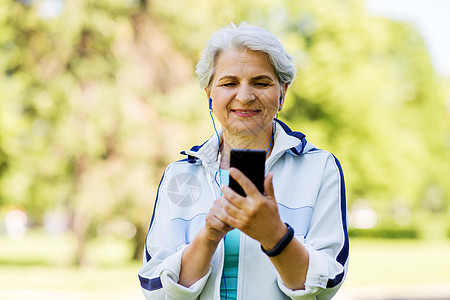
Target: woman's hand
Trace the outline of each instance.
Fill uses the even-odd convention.
[[[207,240],[213,243],[219,243],[222,238],[231,230],[234,228],[223,221],[218,217],[223,209],[220,204],[223,197],[220,197],[214,201],[206,216],[205,221],[205,227],[203,228],[205,236]]]
[[[263,196],[248,178],[236,168],[230,168],[230,174],[241,186],[248,197],[242,197],[227,186],[220,187],[224,196],[215,200],[206,217],[206,223],[183,253],[182,264],[179,283],[187,287],[191,285],[207,273],[213,255],[220,240],[234,227],[261,243],[264,249],[269,250],[273,248],[287,232],[287,228],[280,218],[272,184],[273,174],[269,174],[265,177],[264,184],[265,192]],[[287,287],[294,290],[303,289],[309,263],[309,256],[307,250],[294,238],[279,256],[269,257]]]
[[[224,196],[219,198],[222,209],[217,213],[217,217],[225,224],[239,229],[247,235],[260,242],[264,249],[269,250],[273,249],[287,232],[287,228],[280,218],[276,201],[274,196],[273,181],[273,174],[268,174],[264,180],[264,195],[262,195],[250,180],[241,172],[235,168],[230,168],[230,175],[241,185],[247,196],[243,197],[236,193],[230,188],[226,186],[221,187]],[[270,258],[286,286],[292,290],[305,289],[304,285],[309,264],[309,255],[306,249],[299,241],[294,238],[280,254]]]
[[[243,197],[235,192],[227,186],[221,186],[223,197],[217,199],[215,203],[219,202],[220,208],[215,212],[215,216],[224,224],[237,228],[254,239],[259,241],[264,248],[268,250],[272,249],[287,232],[287,228],[280,218],[277,205],[274,194],[273,183],[273,174],[269,173],[264,180],[264,195],[262,195],[251,181],[242,172],[235,168],[230,168],[230,174],[240,185],[248,197]]]
[[[180,275],[178,283],[186,287],[190,286],[206,274],[209,270],[212,258],[221,239],[225,236],[227,232],[233,229],[232,227],[220,220],[217,216],[222,209],[220,205],[220,197],[213,202],[213,204],[205,217],[205,224],[196,235],[192,241],[185,250],[182,257]]]

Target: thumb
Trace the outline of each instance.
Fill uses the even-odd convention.
[[[273,199],[274,202],[275,200],[273,184],[273,173],[270,173],[265,177],[264,182],[264,188],[265,196],[271,199]]]

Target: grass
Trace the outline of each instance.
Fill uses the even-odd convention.
[[[400,285],[409,285],[432,284],[448,283],[450,287],[450,240],[374,240],[356,239],[351,241],[349,271],[346,286]]]
[[[15,242],[0,234],[0,299],[69,299],[97,300],[102,299],[144,299],[140,290],[137,273],[141,263],[130,261],[132,251],[130,241],[106,237],[95,239],[87,244],[87,265],[82,267],[69,266],[74,254],[75,240],[70,234],[54,237],[48,236],[38,230],[29,232],[24,240]],[[372,287],[387,286],[442,284],[450,286],[450,240],[384,240],[352,239],[350,245],[350,258],[349,273],[342,290],[358,288],[368,289]]]
[[[76,267],[70,264],[73,259],[76,242],[74,237],[69,234],[58,236],[49,236],[38,230],[32,230],[22,241],[13,241],[4,235],[0,235],[0,299],[12,300],[29,299],[90,299],[94,300],[103,299],[143,299],[137,276],[137,272],[140,267],[140,263],[130,261],[132,248],[130,241],[108,237],[98,238],[88,243],[86,249],[86,259],[88,263],[86,266]]]
[[[10,266],[4,267],[0,267],[0,295],[2,295],[2,290],[16,291],[21,290],[64,291],[78,291],[87,293],[92,292],[92,293],[106,291],[117,292],[135,290],[138,295],[140,291],[137,276],[137,271],[140,265],[131,263],[125,266],[110,268],[86,267],[79,268],[71,267],[47,267],[41,266],[23,267],[25,266],[15,267]]]

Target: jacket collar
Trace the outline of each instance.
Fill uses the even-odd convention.
[[[275,118],[275,125],[274,146],[270,156],[273,157],[281,155],[285,152],[289,152],[293,155],[302,155],[315,147],[306,141],[305,135],[300,132],[292,131],[286,124]],[[218,160],[218,137],[222,141],[223,137],[222,130],[219,128],[217,135],[215,134],[208,139],[205,143],[199,146],[193,146],[190,150],[182,151],[181,154],[188,156],[187,161],[196,164],[202,163],[199,160],[209,164],[216,163]]]

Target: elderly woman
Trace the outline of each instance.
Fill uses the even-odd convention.
[[[275,117],[283,106],[287,90],[296,73],[290,57],[276,37],[262,28],[242,24],[237,27],[233,25],[218,30],[208,42],[196,69],[201,87],[205,89],[210,110],[221,124],[221,129],[202,145],[183,152],[188,158],[170,164],[166,170],[160,184],[145,247],[144,264],[139,274],[142,289],[148,299],[329,299],[337,292],[346,275],[349,244],[346,225],[346,205],[343,175],[338,160],[327,151],[317,149],[307,141],[302,133],[293,131]],[[264,193],[260,193],[250,180],[236,168],[230,168],[230,152],[232,148],[261,149],[266,151]],[[229,176],[236,180],[245,192],[246,196],[241,196],[227,186]]]

